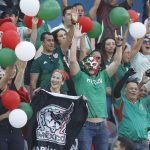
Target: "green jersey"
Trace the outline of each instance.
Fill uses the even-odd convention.
[[[42,55],[33,61],[31,68],[30,73],[39,73],[39,77],[37,85],[37,87],[40,87],[45,89],[49,88],[50,84],[50,79],[52,74],[55,69],[59,68],[59,56],[57,52],[54,52],[52,56],[44,54],[43,52]]]
[[[149,124],[149,116],[147,108],[149,107],[147,107],[150,103],[150,97],[149,97],[142,99],[139,100],[135,103],[134,104],[129,101],[125,96],[121,96],[120,100],[119,101],[115,101],[114,105],[115,109],[114,109],[116,117],[118,121],[118,132],[119,136],[124,137],[126,137],[130,139],[131,140],[135,141],[144,140],[148,138],[147,131]]]
[[[75,75],[74,74],[73,79],[77,95],[82,95],[86,97],[87,98],[88,110],[88,117],[91,118],[107,118],[107,114],[106,97],[106,83],[109,79],[108,75],[106,71],[107,70],[102,70],[104,71],[100,71],[96,77],[89,76],[89,75],[84,72],[80,71]]]

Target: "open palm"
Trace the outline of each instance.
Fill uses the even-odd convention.
[[[81,32],[82,30],[82,26],[79,26],[78,22],[75,26],[74,33],[74,37],[76,38],[80,38],[86,34]]]

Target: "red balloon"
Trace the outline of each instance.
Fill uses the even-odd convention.
[[[0,25],[4,23],[5,22],[12,22],[11,18],[3,18],[5,19],[0,19]]]
[[[2,44],[3,48],[9,48],[13,50],[15,50],[15,49],[17,45],[20,41],[20,38],[17,32],[12,30],[11,30],[4,32],[2,36]]]
[[[10,110],[12,110],[18,108],[20,104],[20,97],[18,93],[12,90],[8,90],[1,96],[2,102],[2,106],[7,109]]]
[[[81,16],[80,18],[79,16],[78,22],[81,27],[82,25],[82,33],[87,32],[89,32],[92,28],[92,22],[90,18],[85,16]]]
[[[24,16],[23,23],[24,21],[25,26],[29,28],[30,29],[32,29],[32,18],[34,17],[30,16]],[[42,19],[39,19],[37,24],[37,28],[39,28],[42,24],[43,20],[42,22]]]
[[[0,29],[0,31],[4,32],[10,30],[18,31],[17,30],[17,29],[14,23],[10,22],[3,22],[5,23],[1,24]]]
[[[133,22],[138,22],[139,20],[139,15],[136,11],[132,10],[128,10],[128,13],[130,17],[130,20]]]

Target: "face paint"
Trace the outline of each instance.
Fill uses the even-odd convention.
[[[84,71],[90,75],[97,75],[97,74],[99,70],[99,66],[98,59],[95,57],[91,56],[89,57],[84,61],[82,62],[84,66]]]

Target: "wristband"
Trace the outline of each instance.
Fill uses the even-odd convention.
[[[116,45],[116,47],[122,47],[122,45]]]

